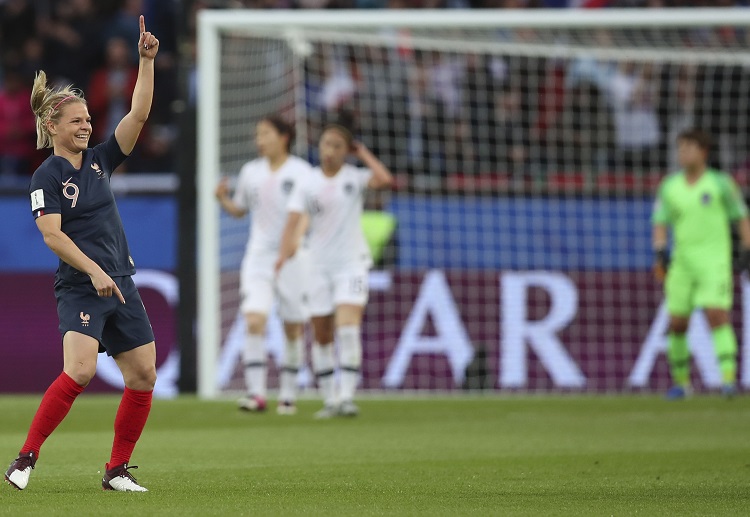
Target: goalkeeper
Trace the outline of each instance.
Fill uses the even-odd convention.
[[[706,163],[710,145],[710,137],[699,130],[686,130],[678,136],[678,160],[682,170],[666,177],[660,185],[652,217],[654,246],[656,257],[654,271],[657,279],[664,282],[668,310],[670,317],[667,353],[673,385],[667,393],[667,399],[674,400],[685,398],[690,392],[690,357],[686,334],[691,313],[695,309],[703,309],[712,330],[712,337],[722,377],[722,394],[729,398],[736,394],[737,342],[729,317],[733,294],[731,222],[737,222],[742,247],[740,255],[740,270],[750,271],[750,224],[747,207],[737,186],[729,175],[707,167]],[[668,230],[671,226],[674,242],[671,258],[668,249]]]

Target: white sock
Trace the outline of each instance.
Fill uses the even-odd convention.
[[[265,341],[265,336],[254,334],[248,334],[246,340],[246,345],[243,353],[244,375],[247,389],[250,396],[266,397],[266,381],[267,371]]]
[[[314,343],[312,349],[312,365],[316,377],[319,390],[326,405],[335,405],[337,402],[335,390],[334,367],[335,369],[334,352],[334,348],[333,343],[322,345]]]
[[[360,326],[356,325],[342,326],[337,329],[337,333],[339,345],[341,374],[340,383],[340,394],[342,400],[351,401],[354,397],[356,389],[359,383],[362,358],[362,350]]]
[[[303,340],[301,336],[292,340],[287,339],[286,344],[284,364],[280,376],[280,387],[279,400],[283,402],[294,402],[296,399],[297,376],[302,363],[303,349]]]

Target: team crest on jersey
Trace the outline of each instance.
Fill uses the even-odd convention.
[[[701,196],[701,202],[703,205],[707,205],[710,204],[711,200],[711,195],[708,193],[703,193]]]
[[[289,194],[291,191],[293,187],[294,183],[292,180],[285,180],[282,184],[281,189],[282,187],[282,191],[286,194]]]
[[[91,168],[97,173],[97,178],[102,180],[105,176],[104,172],[97,163],[96,164],[95,162],[91,164]]]
[[[347,195],[351,195],[354,193],[355,187],[352,183],[346,183],[344,186],[344,190]]]

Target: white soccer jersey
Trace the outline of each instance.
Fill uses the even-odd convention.
[[[361,218],[365,191],[372,175],[371,171],[347,164],[333,177],[326,177],[319,167],[314,168],[305,179],[297,184],[290,198],[288,206],[289,212],[309,213],[310,221],[307,244],[314,264],[327,268],[360,262],[369,267],[371,263],[370,253],[361,226]]]
[[[291,155],[278,171],[273,172],[267,159],[262,158],[246,163],[241,169],[232,202],[239,207],[252,213],[252,220],[247,252],[267,251],[278,251],[287,216],[287,205],[289,197],[296,184],[310,174],[311,167],[305,160]]]

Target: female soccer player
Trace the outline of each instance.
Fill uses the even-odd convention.
[[[355,141],[348,125],[333,123],[325,127],[319,142],[321,164],[293,191],[288,208],[289,213],[276,266],[278,271],[294,255],[296,247],[295,232],[304,213],[310,217],[308,241],[312,265],[310,306],[315,340],[312,351],[312,364],[324,402],[324,408],[316,414],[317,419],[338,416],[357,416],[358,409],[353,400],[359,378],[362,356],[360,329],[363,311],[368,298],[368,271],[372,261],[360,224],[365,189],[384,189],[392,184],[392,173],[362,144]],[[340,396],[337,396],[334,383],[334,330],[339,343],[341,376],[340,381]],[[351,152],[369,169],[359,169],[344,162]]]
[[[156,352],[153,333],[141,299],[131,277],[135,270],[110,184],[111,175],[133,149],[150,111],[154,82],[154,60],[159,48],[159,40],[145,29],[145,21],[141,15],[138,48],[140,59],[139,72],[131,107],[108,140],[92,148],[87,148],[93,125],[82,93],[69,87],[58,89],[48,88],[44,71],[37,73],[32,89],[31,106],[36,117],[37,149],[53,147],[53,153],[34,173],[30,185],[31,209],[46,244],[60,259],[55,279],[55,291],[63,349],[63,371],[45,393],[17,459],[12,462],[5,475],[5,480],[20,491],[26,487],[43,443],[65,417],[74,401],[95,375],[98,352],[105,352],[114,358],[123,375],[125,389],[114,423],[114,440],[110,460],[106,465],[102,485],[105,490],[147,492],[130,473],[128,463],[148,417],[156,378]]]
[[[282,415],[296,414],[296,380],[303,354],[303,324],[308,319],[307,298],[307,262],[304,252],[298,253],[276,277],[274,269],[285,221],[288,198],[295,184],[310,173],[310,166],[306,161],[288,154],[294,135],[294,128],[280,117],[275,115],[265,117],[257,123],[255,141],[261,158],[247,163],[241,169],[233,198],[230,198],[226,179],[216,188],[216,196],[224,209],[233,217],[240,218],[252,210],[252,224],[248,243],[241,267],[240,288],[242,296],[241,310],[245,316],[248,334],[243,356],[246,384],[249,394],[238,401],[241,410],[263,412],[266,408],[266,356],[265,340],[267,316],[277,298],[279,315],[283,319],[286,338],[285,358],[281,373],[278,413]],[[302,219],[297,227],[297,240],[301,239],[307,222]]]

